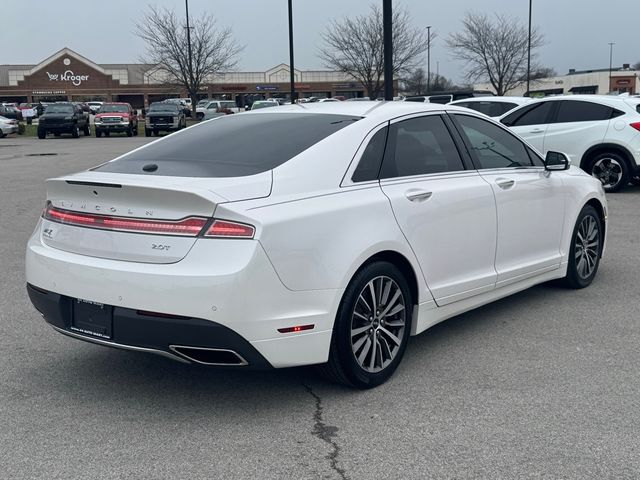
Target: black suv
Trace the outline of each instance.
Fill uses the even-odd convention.
[[[157,136],[160,131],[170,131],[179,130],[186,127],[186,117],[182,107],[175,103],[161,102],[157,102],[150,105],[149,109],[146,114],[145,125],[145,136],[149,137],[152,133]]]
[[[81,129],[85,136],[90,136],[90,131],[89,116],[79,106],[72,103],[61,102],[48,105],[39,120],[38,131],[38,138],[45,139],[48,133],[53,133],[56,137],[63,133],[70,133],[74,138],[78,138]]]

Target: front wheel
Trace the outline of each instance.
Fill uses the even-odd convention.
[[[152,133],[152,130],[150,129],[145,128],[145,136],[147,137],[151,137]]]
[[[605,152],[597,155],[590,161],[588,171],[592,176],[601,181],[604,191],[610,193],[617,192],[627,184],[629,180],[629,170],[625,159],[617,153],[611,152]]]
[[[46,131],[44,130],[40,130],[39,128],[38,133],[38,138],[41,139],[45,139],[46,137]]]
[[[573,232],[566,275],[562,282],[568,287],[578,289],[584,288],[590,285],[595,277],[598,269],[604,240],[602,222],[598,213],[593,206],[586,205],[579,214]]]
[[[318,367],[321,374],[332,381],[363,389],[375,387],[383,383],[391,377],[401,360],[406,348],[411,329],[412,299],[408,283],[400,270],[393,264],[383,261],[377,261],[362,268],[354,277],[345,291],[337,315],[332,337],[328,363]]]
[[[132,137],[133,135],[133,127],[130,125],[126,130],[125,134],[126,132],[127,137]]]
[[[83,132],[84,136],[90,136],[91,132],[90,131],[90,127],[87,123],[83,129]]]
[[[73,138],[79,138],[79,132],[80,134],[79,127],[76,125],[74,125],[71,132]]]

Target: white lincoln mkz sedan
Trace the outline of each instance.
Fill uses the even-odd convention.
[[[400,362],[409,338],[445,319],[542,282],[559,279],[572,288],[588,287],[596,274],[605,245],[607,206],[600,182],[570,164],[564,154],[550,151],[545,159],[506,128],[480,114],[459,107],[405,102],[335,102],[277,107],[208,121],[144,146],[88,171],[47,181],[47,204],[27,247],[26,271],[30,300],[54,329],[71,337],[108,346],[161,354],[184,362],[243,368],[276,368],[315,364],[330,379],[361,388],[377,386],[389,378]]]

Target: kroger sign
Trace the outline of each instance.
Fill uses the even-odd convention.
[[[49,79],[49,81],[64,81],[71,82],[75,86],[80,86],[83,81],[89,81],[89,75],[76,75],[70,70],[66,70],[62,75],[57,73],[53,74],[46,72]]]

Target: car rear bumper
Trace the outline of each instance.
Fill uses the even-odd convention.
[[[343,290],[338,289],[302,291],[291,291],[283,285],[259,243],[251,240],[198,239],[185,259],[175,263],[155,264],[97,258],[59,250],[42,243],[39,226],[27,245],[26,264],[26,278],[33,291],[46,291],[54,307],[45,309],[32,300],[48,322],[65,333],[99,344],[101,339],[83,338],[80,332],[69,330],[71,315],[67,307],[55,307],[78,298],[114,307],[113,337],[109,341],[123,347],[150,348],[173,355],[171,345],[223,348],[224,344],[215,344],[216,332],[229,331],[224,338],[231,338],[231,332],[256,350],[260,356],[241,355],[249,364],[270,365],[278,368],[327,362],[334,319]],[[165,331],[161,339],[156,339],[154,330],[168,322],[164,319],[152,321],[134,313],[138,311],[155,312],[171,316],[187,317],[190,327],[185,332],[173,327],[186,325],[182,319]],[[295,333],[280,333],[277,329],[312,324],[312,329]],[[243,353],[252,350],[235,340],[227,345],[229,349],[239,348]],[[137,337],[119,336],[128,328],[135,328]]]
[[[177,318],[158,316],[136,310],[114,306],[112,312],[112,325],[110,338],[104,338],[75,330],[72,324],[74,298],[37,288],[27,283],[27,289],[30,300],[46,321],[59,332],[78,339],[102,345],[131,350],[160,354],[179,361],[219,366],[249,367],[259,369],[271,368],[270,363],[245,339],[229,328],[208,320],[187,317]]]

